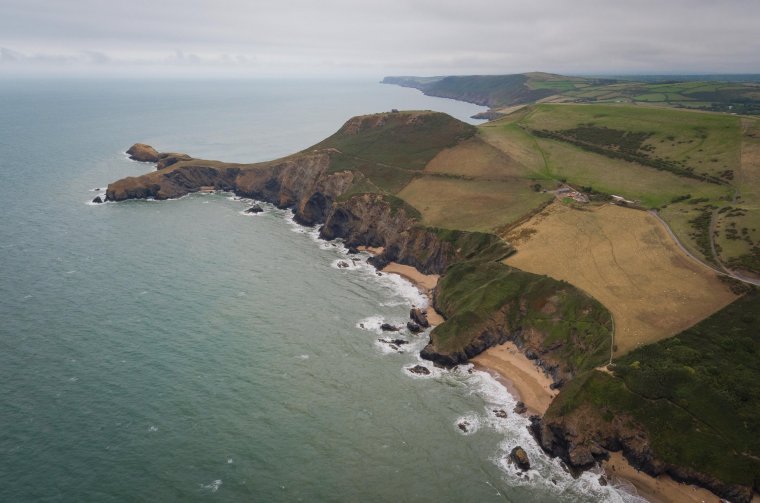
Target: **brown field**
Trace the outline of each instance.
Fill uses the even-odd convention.
[[[488,144],[477,136],[460,144],[453,148],[443,150],[425,166],[425,171],[431,173],[438,173],[459,176],[495,179],[501,179],[507,177],[521,176],[525,172],[525,168],[508,154]]]
[[[685,255],[669,237],[659,222],[648,213],[607,205],[575,209],[556,202],[505,236],[519,251],[505,263],[521,269],[567,281],[584,290],[604,304],[612,313],[615,324],[615,355],[620,356],[639,346],[675,335],[728,304],[736,298],[717,277],[715,273]]]
[[[534,191],[529,187],[530,181],[519,179],[512,179],[504,181],[478,180],[470,180],[433,176],[426,176],[415,179],[397,194],[423,214],[423,224],[436,227],[477,231],[492,231],[497,228],[513,222],[538,207],[553,196]]]

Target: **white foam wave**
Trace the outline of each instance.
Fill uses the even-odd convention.
[[[528,430],[529,419],[513,412],[517,401],[497,379],[485,371],[475,370],[473,365],[459,365],[450,371],[441,370],[442,378],[462,383],[483,399],[485,408],[481,414],[471,412],[457,419],[457,425],[463,420],[473,426],[473,432],[480,428],[488,428],[498,432],[504,436],[491,460],[503,471],[510,485],[539,487],[543,490],[558,496],[574,494],[583,499],[619,503],[643,503],[647,501],[616,485],[602,486],[599,481],[601,472],[587,471],[575,479],[563,469],[559,460],[548,457],[536,442]],[[509,454],[516,445],[522,447],[527,453],[531,463],[531,470],[523,472],[509,461]],[[500,417],[505,411],[507,417]]]
[[[207,490],[213,493],[217,492],[221,485],[222,485],[222,481],[221,479],[217,479],[208,484],[200,484],[201,488],[205,490]]]
[[[456,419],[455,424],[458,432],[464,435],[470,435],[476,433],[480,429],[481,425],[481,419],[477,414],[473,413],[469,413]]]

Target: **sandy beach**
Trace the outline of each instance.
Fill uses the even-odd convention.
[[[609,460],[603,463],[603,468],[608,479],[614,483],[616,478],[622,479],[634,485],[638,494],[653,503],[719,503],[723,500],[708,490],[691,485],[679,483],[668,476],[662,475],[655,478],[637,470],[628,463],[620,452],[611,452]],[[757,500],[757,496],[753,501]]]
[[[472,359],[477,368],[491,372],[514,394],[518,396],[525,404],[530,414],[543,414],[549,406],[551,402],[558,392],[551,389],[552,379],[522,353],[513,342],[508,342],[489,349]]]

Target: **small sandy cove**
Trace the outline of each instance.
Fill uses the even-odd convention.
[[[530,414],[539,414],[543,415],[558,392],[551,389],[552,379],[521,352],[513,342],[509,341],[503,344],[490,348],[471,360],[479,368],[493,374],[514,395],[524,402]]]
[[[476,367],[492,374],[514,395],[525,403],[529,413],[543,415],[558,392],[549,388],[553,380],[521,352],[514,343],[509,342],[490,348],[471,360]],[[633,484],[639,495],[654,503],[719,503],[723,500],[709,491],[695,486],[679,483],[667,476],[652,477],[633,468],[619,452],[611,452],[609,460],[603,463],[602,467],[610,480],[621,479]],[[431,302],[427,310],[428,320],[433,327],[441,323],[445,320],[432,308],[432,293],[439,279],[439,275],[425,275],[413,267],[391,262],[381,272],[397,274],[411,281]],[[383,248],[357,247],[361,251],[365,251],[376,255],[383,252]],[[753,503],[760,503],[760,497],[753,498]]]
[[[426,311],[428,320],[432,327],[444,322],[443,317],[435,311],[432,305],[432,292],[435,288],[440,277],[439,275],[433,274],[427,275],[422,273],[414,267],[392,262],[382,269],[382,272],[397,274],[407,279],[415,285],[429,300],[428,306]],[[374,255],[379,255],[385,250],[381,247],[371,247],[359,246],[357,250],[369,252]]]

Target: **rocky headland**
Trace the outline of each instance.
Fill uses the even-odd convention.
[[[431,330],[430,339],[421,356],[445,367],[467,362],[489,348],[509,340],[553,381],[552,388],[559,388],[605,363],[611,351],[612,318],[609,312],[597,301],[568,283],[511,268],[502,261],[515,250],[495,234],[425,227],[419,212],[395,194],[439,152],[474,136],[473,128],[441,113],[395,112],[352,118],[337,133],[314,147],[281,159],[253,164],[228,163],[193,158],[185,154],[161,153],[147,145],[137,144],[128,150],[133,159],[156,164],[156,170],[137,177],[128,177],[108,184],[105,200],[172,199],[210,188],[292,209],[297,223],[320,227],[320,236],[326,240],[341,239],[351,249],[370,247],[380,252],[369,260],[379,269],[392,262],[413,267],[422,273],[442,276],[432,292],[433,308],[446,320]],[[545,451],[561,458],[572,468],[585,469],[606,458],[607,451],[622,451],[633,465],[651,474],[668,473],[676,479],[696,483],[738,501],[750,501],[752,487],[724,483],[708,475],[658,461],[645,434],[622,415],[602,427],[578,413],[563,415],[555,400],[544,418],[533,418],[533,432]],[[414,327],[424,328],[420,320],[413,320]],[[404,148],[395,149],[401,137]]]

